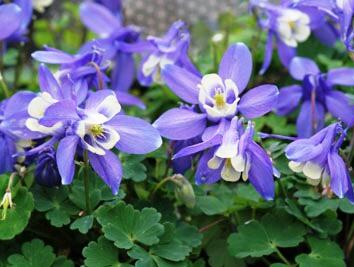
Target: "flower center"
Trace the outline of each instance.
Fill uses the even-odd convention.
[[[104,131],[103,127],[101,125],[97,124],[96,124],[92,126],[91,126],[90,130],[92,134],[96,137],[101,137],[103,135]]]
[[[226,103],[224,97],[224,95],[218,92],[217,92],[214,97],[215,102],[215,106],[219,109],[223,109],[224,108]]]

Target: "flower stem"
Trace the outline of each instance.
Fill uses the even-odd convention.
[[[87,152],[86,150],[84,153],[84,165],[85,163],[84,170],[84,178],[83,176],[84,182],[85,198],[86,206],[86,210],[87,214],[91,214],[92,212],[91,204],[90,199],[89,179],[89,168]]]
[[[151,194],[151,197],[153,197],[155,193],[156,193],[158,189],[162,187],[163,185],[169,181],[171,181],[173,179],[173,175],[172,177],[170,176],[169,176],[165,178],[158,183],[155,187]]]
[[[281,252],[275,245],[274,248],[277,254],[282,261],[289,266],[293,266]]]
[[[10,97],[10,93],[7,86],[1,73],[0,71],[0,86],[3,91],[4,94],[6,98]]]

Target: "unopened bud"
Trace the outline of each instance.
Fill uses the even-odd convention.
[[[175,189],[175,193],[177,198],[178,199],[189,208],[193,208],[196,204],[196,200],[193,187],[190,183],[183,175],[177,174],[178,175],[174,175],[172,180],[176,185]]]

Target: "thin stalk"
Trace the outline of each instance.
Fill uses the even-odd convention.
[[[151,196],[152,198],[157,191],[158,190],[166,183],[169,181],[172,181],[173,177],[169,176],[170,177],[167,177],[162,180],[156,185],[151,194]]]
[[[10,93],[8,88],[0,71],[0,86],[6,98],[10,97]]]
[[[349,146],[349,152],[348,161],[350,165],[352,161],[354,156],[354,127],[351,129],[353,129],[352,131],[352,135]]]
[[[89,168],[87,152],[86,150],[84,153],[84,165],[85,163],[84,170],[84,188],[85,194],[86,210],[87,214],[91,214],[92,212],[91,204],[90,200],[89,177],[89,171],[88,173]]]
[[[283,262],[289,266],[293,266],[281,252],[277,247],[274,247],[274,249],[275,249],[278,256]]]

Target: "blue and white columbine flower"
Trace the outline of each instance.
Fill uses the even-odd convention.
[[[339,154],[339,150],[346,135],[339,123],[335,123],[318,132],[318,133],[307,139],[298,139],[287,146],[285,150],[286,156],[290,161],[289,164],[290,169],[295,172],[302,173],[307,177],[307,180],[310,184],[317,185],[321,183],[325,189],[329,187],[339,198],[347,197],[352,202],[354,202],[354,194],[348,169],[344,161]]]

